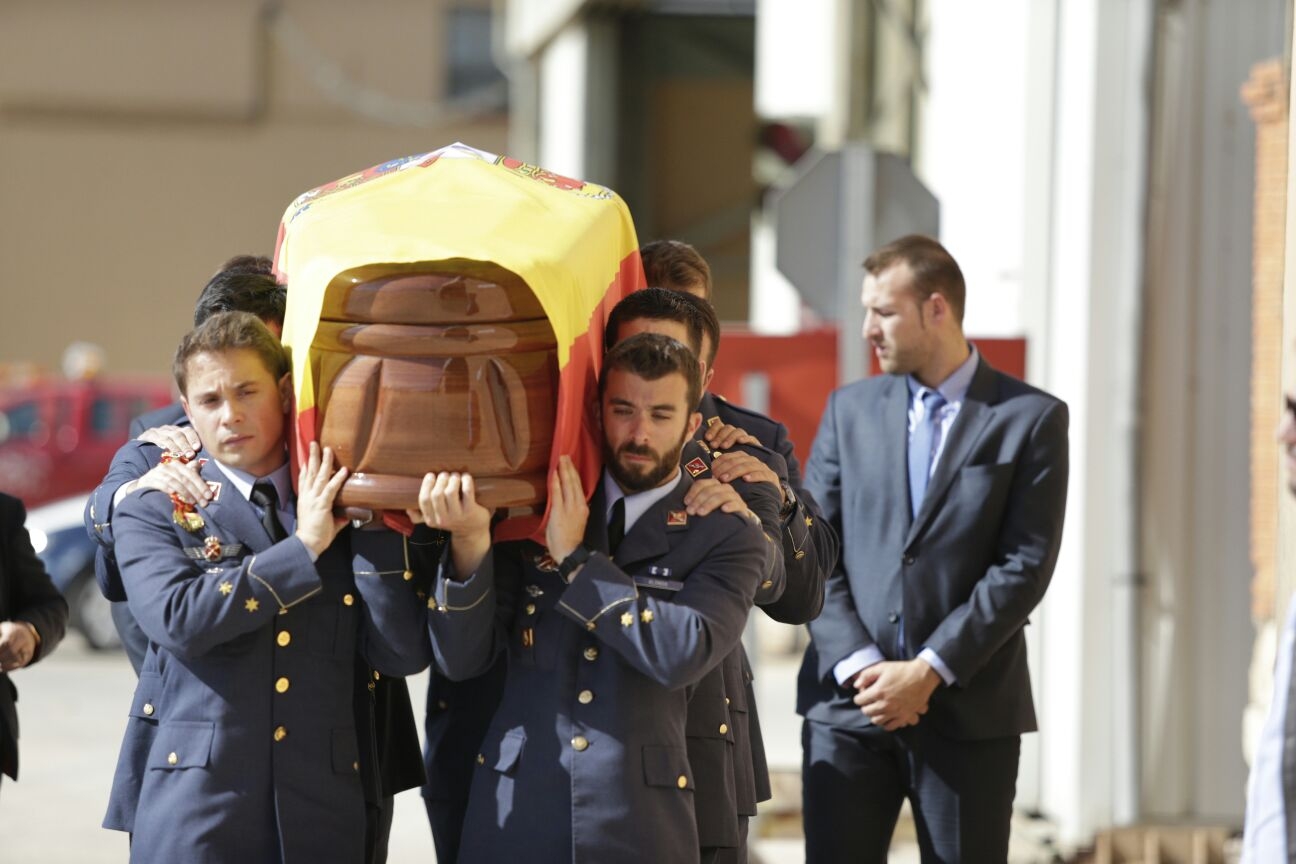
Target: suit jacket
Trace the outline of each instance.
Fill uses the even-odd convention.
[[[51,580],[33,548],[25,526],[26,511],[20,499],[0,493],[0,621],[20,620],[32,623],[41,637],[29,666],[50,654],[63,638],[69,614],[66,602]],[[18,722],[16,710],[17,689],[7,674],[0,673],[0,772],[16,780],[18,776]]]
[[[138,416],[131,421],[129,428],[129,436],[133,439],[149,429],[167,425],[188,426],[189,421],[181,402],[175,402]]]
[[[685,473],[674,489],[644,513],[627,532],[613,561],[600,550],[565,584],[545,550],[530,541],[496,544],[476,573],[459,583],[440,573],[429,624],[438,665],[453,679],[470,678],[488,668],[498,651],[508,651],[508,669],[502,700],[480,748],[461,845],[462,861],[503,861],[528,848],[532,860],[547,862],[686,862],[698,859],[698,839],[694,829],[694,779],[685,744],[685,718],[690,689],[737,646],[764,565],[766,539],[746,518],[716,512],[704,517],[685,517],[683,499],[693,480]],[[601,488],[594,498],[585,542],[593,549],[607,550]]]
[[[798,680],[798,711],[809,719],[836,726],[862,728],[871,724],[832,675],[835,664],[862,647],[875,644],[888,659],[910,659],[924,647],[933,649],[957,679],[953,686],[938,688],[922,721],[950,738],[977,739],[1015,735],[1036,729],[1023,629],[1050,582],[1062,534],[1068,471],[1067,406],[1052,396],[997,371],[981,359],[915,519],[910,512],[907,466],[907,413],[911,396],[903,376],[877,376],[845,386],[830,396],[807,468],[807,484],[843,540],[842,560],[829,579],[824,611],[810,626],[812,643],[805,656]],[[902,616],[905,644],[897,647]]]
[[[201,469],[204,479],[222,484],[222,494],[199,513],[204,524],[192,533],[173,521],[170,497],[151,490],[123,499],[114,519],[117,552],[132,611],[151,640],[114,780],[107,826],[133,830],[132,861],[237,861],[282,848],[282,861],[361,860],[364,853],[365,813],[361,745],[353,696],[356,652],[383,676],[417,673],[429,660],[423,608],[403,570],[384,566],[367,545],[381,539],[348,530],[314,563],[295,536],[272,545],[253,508],[210,461]]]

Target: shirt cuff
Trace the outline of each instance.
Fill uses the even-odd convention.
[[[885,660],[884,656],[875,644],[857,650],[833,666],[833,674],[839,686],[846,686],[847,682],[863,669]]]
[[[114,511],[120,503],[132,490],[130,488],[134,481],[129,481],[118,486],[113,495],[111,501],[111,505]],[[110,521],[111,517],[111,512],[105,515],[104,522]]]
[[[928,663],[938,674],[947,686],[952,686],[957,683],[957,678],[935,651],[929,648],[924,647],[918,654],[918,658]]]

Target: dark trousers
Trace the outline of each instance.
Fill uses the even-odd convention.
[[[381,801],[381,806],[366,805],[366,861],[370,864],[386,864],[390,835],[394,813],[394,796],[387,796]]]
[[[437,864],[456,864],[459,850],[467,804],[466,798],[456,799],[436,799],[424,797],[424,799],[433,838]]]
[[[700,864],[747,864],[748,858],[748,836],[750,817],[740,815],[738,819],[739,825],[739,843],[737,847],[705,847],[701,848]]]
[[[887,853],[903,801],[907,797],[911,803],[923,864],[955,862],[986,864],[1006,861],[1020,750],[1020,736],[972,741],[950,739],[920,724],[892,733],[846,729],[805,721],[803,728],[803,806],[807,861],[822,864],[869,864],[887,861]]]

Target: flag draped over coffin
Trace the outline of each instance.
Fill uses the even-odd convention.
[[[542,306],[556,337],[559,381],[550,468],[563,453],[572,456],[588,494],[594,490],[601,469],[599,441],[590,411],[603,351],[603,330],[608,312],[626,294],[645,284],[635,232],[627,207],[615,193],[605,187],[566,178],[516,160],[455,144],[434,151],[393,160],[302,194],[287,208],[280,226],[275,257],[276,271],[290,284],[283,340],[291,351],[297,416],[294,445],[299,455],[316,438],[318,398],[335,369],[324,368],[311,351],[327,287],[338,273],[367,264],[425,262],[463,258],[493,262],[524,279]],[[542,521],[534,518],[503,523],[497,532],[497,539],[531,536],[542,541]]]

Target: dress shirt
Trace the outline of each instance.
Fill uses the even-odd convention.
[[[251,501],[251,493],[254,485],[258,482],[270,482],[274,487],[277,498],[276,511],[280,522],[289,538],[294,534],[296,522],[296,516],[291,481],[290,464],[286,462],[268,475],[261,477],[255,477],[248,473],[214,460],[215,464],[237,490],[253,507],[260,514],[260,506]],[[311,549],[307,548],[307,553],[314,562],[318,557]]]
[[[1293,707],[1287,703],[1292,670],[1292,654],[1296,637],[1296,601],[1290,604],[1277,649],[1272,699],[1257,746],[1255,757],[1249,776],[1241,864],[1264,864],[1287,861],[1287,831],[1283,785],[1284,731],[1287,712]]]
[[[970,347],[969,357],[935,388],[946,402],[937,409],[936,425],[934,430],[933,451],[929,467],[929,480],[943,453],[951,427],[957,417],[976,371],[979,355],[975,347]],[[834,676],[839,685],[844,686],[860,671],[887,658],[874,643],[853,652],[834,666]],[[909,403],[907,432],[910,441],[918,424],[924,420],[924,407],[923,396],[930,390],[911,375],[906,377],[910,398]],[[957,681],[950,669],[932,649],[923,647],[917,655],[936,671],[948,686]],[[900,622],[900,634],[903,641],[904,618]]]
[[[627,495],[623,493],[609,472],[605,468],[603,478],[604,497],[606,505],[605,526],[610,519],[612,507],[618,499],[625,497],[625,513],[624,536],[629,534],[634,524],[650,507],[670,493],[682,479],[682,473],[677,466],[673,480],[669,480],[661,485],[645,491]]]

